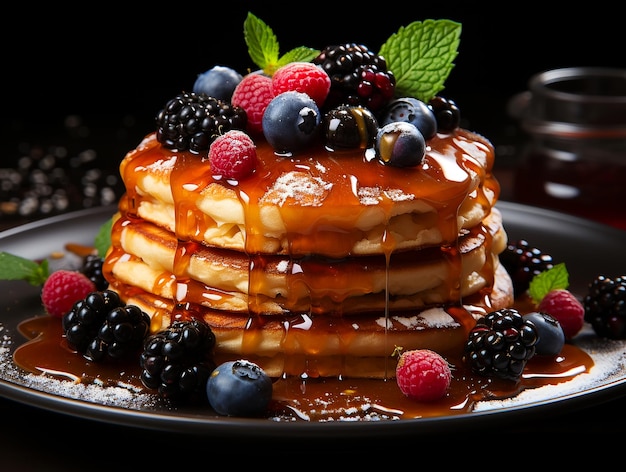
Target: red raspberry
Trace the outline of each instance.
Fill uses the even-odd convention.
[[[426,349],[404,351],[399,359],[396,369],[396,378],[398,386],[405,396],[414,400],[427,402],[435,400],[444,396],[450,385],[451,379],[451,370],[446,360],[436,352]]]
[[[211,167],[212,174],[218,176],[228,179],[240,180],[246,177],[254,171],[257,162],[256,147],[249,135],[242,131],[236,130],[231,130],[216,138],[210,146],[208,156]]]
[[[581,302],[567,289],[556,289],[548,292],[539,303],[537,309],[541,312],[547,313],[559,321],[564,333],[566,339],[571,339],[583,328],[585,310]]]
[[[253,135],[262,135],[262,120],[263,114],[267,106],[274,96],[272,92],[272,80],[270,77],[257,72],[246,75],[236,87],[232,95],[231,104],[243,108],[247,116],[247,131]]]
[[[293,62],[279,68],[274,74],[272,78],[272,87],[273,95],[277,96],[286,91],[296,91],[305,93],[315,101],[317,105],[321,108],[325,101],[330,89],[331,83],[330,77],[321,67],[309,62]]]
[[[53,317],[61,317],[72,309],[74,303],[84,298],[91,292],[96,290],[95,284],[84,274],[78,271],[66,270],[58,270],[51,273],[44,283],[42,288],[41,297],[46,312]]]

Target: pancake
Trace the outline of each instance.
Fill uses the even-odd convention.
[[[500,186],[491,173],[494,155],[491,144],[482,136],[461,129],[431,139],[423,165],[416,169],[392,169],[365,161],[362,151],[334,153],[320,147],[296,158],[279,156],[262,140],[258,142],[259,171],[254,178],[234,183],[214,179],[207,163],[190,153],[166,149],[150,134],[125,157],[120,168],[127,190],[120,202],[112,232],[112,243],[103,270],[112,287],[129,303],[136,304],[152,316],[152,331],[163,329],[178,317],[193,316],[204,318],[216,334],[216,360],[243,357],[259,364],[269,375],[346,376],[385,378],[393,372],[395,347],[406,349],[429,348],[441,353],[458,354],[475,319],[489,310],[509,306],[514,301],[511,280],[497,259],[508,240],[496,204]]]

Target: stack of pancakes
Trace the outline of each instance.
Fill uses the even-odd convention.
[[[151,134],[124,157],[120,170],[126,189],[112,228],[112,246],[105,260],[104,272],[111,286],[128,303],[137,304],[152,316],[154,332],[177,318],[196,315],[208,321],[217,338],[216,360],[245,358],[257,363],[272,375],[392,377],[395,367],[394,349],[430,348],[443,354],[460,352],[468,331],[482,313],[512,304],[511,281],[497,259],[507,243],[499,211],[495,207],[500,188],[492,173],[494,149],[485,137],[460,129],[448,135],[439,135],[430,140],[423,163],[413,168],[396,168],[367,158],[361,150],[334,153],[319,146],[294,157],[278,156],[263,139],[257,143],[258,164],[254,174],[238,183],[215,179],[207,161],[190,152],[167,149]]]

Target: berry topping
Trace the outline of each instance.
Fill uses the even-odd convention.
[[[435,116],[437,124],[437,131],[441,133],[449,133],[460,127],[460,110],[454,101],[440,96],[435,96],[428,103],[428,105],[432,110]]]
[[[104,261],[104,258],[96,254],[88,254],[84,259],[80,271],[88,277],[94,284],[96,290],[104,290],[108,288],[109,283],[104,277],[102,270]]]
[[[41,297],[46,312],[50,315],[56,317],[62,317],[72,309],[74,303],[84,298],[90,292],[97,289],[94,284],[85,274],[77,271],[67,270],[58,270],[51,273],[44,283],[42,288]]]
[[[210,143],[218,136],[232,129],[245,129],[247,117],[244,109],[205,94],[188,93],[184,92],[169,100],[164,108],[157,116],[157,139],[163,146],[181,151],[189,150],[194,154],[209,148]]]
[[[429,140],[435,136],[437,132],[437,120],[431,108],[425,103],[417,99],[410,97],[406,97],[393,100],[387,105],[380,115],[379,121],[381,126],[396,122],[407,122],[413,124],[422,134],[425,140]]]
[[[200,319],[182,320],[177,319],[167,328],[149,336],[145,339],[143,351],[140,356],[140,365],[142,369],[141,378],[142,383],[148,388],[158,390],[159,395],[173,400],[196,401],[206,398],[206,385],[210,374],[215,367],[213,359],[213,350],[216,341],[215,336],[209,325]]]
[[[470,332],[466,344],[463,358],[469,365],[473,372],[489,377],[497,377],[516,381],[520,378],[528,360],[535,354],[535,346],[538,340],[538,332],[533,323],[525,318],[516,310],[511,308],[493,311],[480,318]]]
[[[379,129],[377,135],[375,143],[376,156],[382,163],[398,167],[413,167],[421,164],[425,156],[426,149],[426,145],[424,137],[418,129],[413,125],[407,122],[400,121],[387,124]]]
[[[378,130],[378,124],[376,119],[372,113],[368,109],[361,106],[350,106],[344,105],[331,110],[325,114],[323,122],[323,128],[325,135],[325,144],[327,149],[334,151],[338,151],[352,149],[367,149],[373,146]]]
[[[150,317],[135,305],[126,305],[122,302],[117,293],[110,290],[91,292],[83,299],[75,303],[72,309],[63,316],[62,323],[63,331],[69,347],[82,354],[87,359],[94,362],[99,362],[107,358],[118,360],[137,353],[149,331],[150,323]]]
[[[293,91],[289,91],[276,96],[268,105],[263,116],[263,132],[266,139],[278,154],[291,154],[304,148],[317,136],[321,121],[320,111],[314,100],[304,93]]]
[[[257,162],[256,146],[251,138],[244,131],[232,130],[215,139],[209,149],[208,157],[212,172],[214,176],[218,176],[225,179],[240,180],[250,175],[255,169]]]
[[[226,102],[230,102],[235,88],[243,78],[241,74],[229,67],[216,65],[198,76],[193,86],[192,92],[198,94],[202,93]]]
[[[435,400],[444,396],[451,383],[451,370],[446,360],[436,352],[426,349],[406,351],[401,354],[396,367],[396,380],[399,387],[403,394],[413,400],[426,402]]]
[[[597,335],[610,339],[626,339],[626,275],[611,278],[604,275],[597,275],[589,285],[588,291],[583,300],[583,304],[585,311],[585,321],[589,322]]]
[[[528,290],[530,282],[536,275],[553,267],[554,263],[551,255],[543,252],[539,249],[531,246],[528,241],[521,239],[513,242],[509,242],[506,248],[500,255],[500,261],[510,275],[513,283],[514,292],[516,296],[522,294]]]
[[[583,327],[585,310],[581,302],[567,289],[556,289],[548,292],[542,299],[537,308],[541,312],[549,314],[558,321],[562,328],[566,339],[571,339],[577,335]]]
[[[232,105],[242,108],[245,112],[247,117],[247,123],[246,130],[252,135],[262,135],[262,121],[265,110],[274,96],[272,89],[272,79],[268,76],[262,74],[258,72],[254,72],[245,76],[235,89],[231,101]]]
[[[273,387],[271,379],[258,365],[246,360],[237,360],[223,363],[211,373],[206,386],[208,400],[213,409],[220,415],[243,417],[257,417],[262,415],[266,412],[272,396]]]
[[[272,78],[272,94],[276,96],[288,91],[295,91],[305,93],[311,97],[316,103],[321,108],[325,101],[330,89],[330,79],[327,73],[318,66],[310,62],[293,62],[279,68],[274,74]]]
[[[536,328],[538,335],[538,340],[535,349],[536,355],[547,356],[557,356],[561,351],[565,342],[565,337],[563,329],[558,320],[546,313],[534,311],[523,315],[524,319],[532,323]]]
[[[352,105],[363,105],[375,112],[388,103],[393,97],[395,89],[395,78],[392,72],[387,69],[387,64],[384,57],[373,52],[363,45],[352,43],[326,47],[312,62],[319,64],[331,79],[330,91],[325,105],[329,110],[343,104]]]
[[[529,285],[529,294],[532,300],[537,306],[537,310],[549,314],[553,317],[558,320],[563,330],[566,339],[571,339],[582,329],[584,321],[584,308],[581,302],[567,289],[569,285],[569,276],[565,264],[561,263],[534,276]]]

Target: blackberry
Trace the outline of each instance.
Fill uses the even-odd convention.
[[[381,56],[369,50],[366,46],[353,43],[329,46],[322,50],[312,62],[322,67],[327,73],[331,80],[330,91],[325,103],[325,109],[329,110],[340,105],[362,105],[374,112],[380,109],[392,99],[394,94],[396,81],[392,72],[388,70],[386,60]]]
[[[156,119],[157,127],[156,135],[158,141],[166,147],[182,151],[188,150],[197,154],[207,149],[216,137],[232,129],[246,130],[247,116],[243,108],[236,106],[203,93],[184,92],[177,95],[166,103],[165,107],[159,112]]]
[[[611,278],[603,275],[599,275],[589,284],[588,291],[583,300],[583,304],[585,311],[584,320],[590,323],[597,335],[611,339],[626,339],[626,275],[622,275],[615,278]]]
[[[213,358],[213,350],[216,340],[213,332],[208,324],[201,320],[195,319],[176,320],[167,328],[149,336],[144,343],[144,349],[140,356],[141,380],[144,386],[150,389],[155,390],[163,397],[174,400],[198,400],[202,398],[206,399],[206,387],[208,379],[215,366]]]
[[[84,274],[93,282],[96,287],[96,289],[102,291],[107,289],[109,285],[108,281],[105,279],[102,271],[104,260],[103,258],[95,254],[88,254],[83,260],[83,264],[80,270]]]
[[[484,376],[515,380],[519,379],[529,359],[534,356],[538,339],[538,332],[532,321],[527,320],[516,310],[511,308],[493,311],[480,318],[470,332],[465,346],[463,359],[470,367],[473,372]]]
[[[500,255],[500,261],[511,277],[513,285],[514,293],[517,296],[528,290],[530,282],[534,276],[553,267],[554,263],[552,256],[535,247],[531,247],[527,240],[521,239],[513,242],[509,242],[506,248]]]
[[[116,292],[109,290],[91,292],[83,299],[76,302],[71,310],[63,316],[62,326],[68,346],[80,353],[87,359],[94,362],[100,362],[108,358],[116,360],[126,358],[139,351],[145,338],[149,331],[150,319],[148,315],[135,305],[125,305]]]
[[[440,96],[435,96],[429,101],[428,105],[435,115],[437,123],[437,130],[441,133],[449,133],[460,127],[460,110],[454,101]]]

